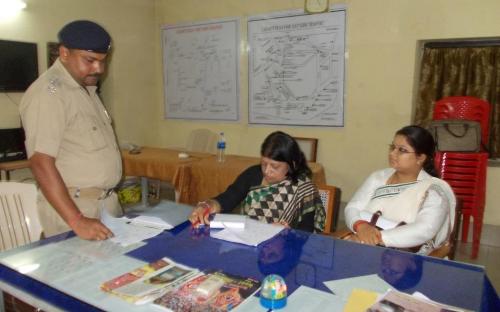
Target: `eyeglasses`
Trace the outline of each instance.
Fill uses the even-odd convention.
[[[393,144],[389,144],[389,152],[396,150],[397,154],[400,155],[412,153],[417,153],[413,151],[408,151],[405,147],[399,146],[397,146]]]

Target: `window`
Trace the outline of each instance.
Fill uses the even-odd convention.
[[[471,96],[480,98],[489,102],[491,106],[489,141],[487,145],[491,158],[500,158],[500,39],[496,39],[449,41],[450,40],[423,42],[423,48],[420,66],[420,75],[417,88],[415,106],[414,124],[427,126],[432,117],[434,103],[441,98],[449,96]]]

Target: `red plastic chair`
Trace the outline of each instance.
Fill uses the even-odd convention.
[[[462,202],[462,214],[463,218],[462,227],[462,241],[467,242],[470,220],[471,216],[473,219],[472,252],[471,258],[476,258],[478,254],[483,222],[484,209],[485,205],[486,175],[488,156],[487,152],[471,153],[445,152],[437,152],[435,159],[435,165],[440,177],[449,183],[455,194]]]
[[[462,241],[467,242],[470,218],[473,217],[473,239],[472,258],[476,258],[478,254],[484,214],[486,185],[486,172],[488,155],[482,146],[482,151],[477,153],[463,152],[440,152],[436,153],[435,162],[436,168],[441,178],[448,182],[454,191],[456,196],[461,199],[463,203],[462,212],[463,217],[462,228]],[[478,121],[481,125],[481,139],[484,146],[487,144],[489,133],[489,118],[490,106],[488,102],[477,98],[466,96],[445,97],[435,103],[433,115],[433,120],[452,119],[460,119]]]

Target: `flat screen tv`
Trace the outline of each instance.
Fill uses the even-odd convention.
[[[0,162],[19,160],[27,158],[25,146],[24,142],[25,140],[25,133],[23,128],[12,128],[8,129],[0,129]]]
[[[36,43],[30,43],[14,41],[0,40],[0,92],[25,91],[38,76],[38,66],[37,47]]]

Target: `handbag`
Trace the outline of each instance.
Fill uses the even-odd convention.
[[[480,123],[476,121],[455,119],[447,119],[443,120],[437,120],[431,121],[428,129],[434,138],[436,145],[438,151],[476,152],[480,151],[481,143],[481,130]]]

